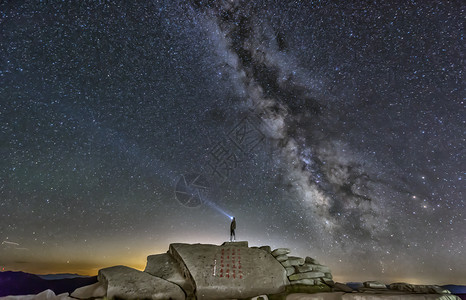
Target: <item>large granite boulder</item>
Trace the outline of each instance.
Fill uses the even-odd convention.
[[[377,281],[367,281],[363,283],[363,285],[365,288],[376,289],[387,289],[387,286],[384,284]]]
[[[188,296],[192,296],[194,291],[191,283],[188,278],[183,275],[181,268],[178,262],[168,253],[163,253],[165,254],[151,255],[147,257],[147,263],[144,272],[148,273],[154,276],[159,277],[166,280],[174,283],[178,285],[185,291]]]
[[[124,266],[116,266],[99,270],[98,277],[98,281],[103,284],[103,285],[107,291],[107,298],[114,299],[114,298],[123,299],[146,299],[161,300],[165,299],[182,300],[186,298],[185,294],[181,288],[177,285],[164,279],[153,276],[145,272],[140,271]]]
[[[244,241],[237,243],[226,243],[221,246],[202,244],[171,244],[169,251],[182,268],[182,273],[187,275],[195,291],[196,299],[224,299],[245,298],[252,297],[263,294],[272,294],[282,292],[289,283],[287,279],[286,272],[282,265],[268,252],[260,249],[248,248]]]

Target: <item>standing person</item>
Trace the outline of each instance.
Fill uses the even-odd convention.
[[[234,216],[232,219],[232,221],[230,227],[230,243],[233,239],[236,240],[235,232],[236,226],[236,221]]]

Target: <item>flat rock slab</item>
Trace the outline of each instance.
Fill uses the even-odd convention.
[[[325,293],[307,294],[299,293],[295,294],[291,294],[286,297],[286,300],[461,300],[459,297],[451,295],[414,294],[388,295],[375,294],[347,293],[337,292],[332,293]]]
[[[368,288],[377,289],[387,289],[387,286],[385,284],[375,281],[367,281],[363,283],[364,287]]]
[[[272,255],[263,250],[244,247],[238,247],[225,244],[221,246],[202,244],[183,244],[179,243],[170,245],[169,253],[176,259],[189,275],[196,292],[197,299],[224,299],[245,298],[252,297],[263,294],[272,294],[282,292],[289,283],[287,278],[285,269],[282,266]]]
[[[274,256],[285,255],[290,253],[291,252],[290,249],[286,248],[278,248],[274,250],[270,253]]]
[[[296,268],[298,272],[307,272],[314,271],[318,272],[329,273],[331,272],[329,267],[322,265],[312,264],[306,263],[304,264],[296,267]]]
[[[299,273],[309,272],[313,271],[317,271],[318,270],[314,270],[313,267],[315,265],[305,264],[301,266],[296,266],[296,271]]]
[[[236,241],[232,242],[225,242],[220,246],[237,247],[246,247],[247,249],[248,245],[248,241]]]
[[[168,253],[163,253],[165,254],[151,255],[147,257],[147,263],[144,272],[148,273],[152,275],[166,280],[174,283],[178,285],[189,295],[193,295],[193,287],[188,279],[183,275],[182,270],[180,266],[176,260]]]
[[[140,271],[124,266],[116,266],[99,270],[98,277],[99,282],[103,284],[107,291],[107,297],[111,299],[115,298],[124,299],[147,299],[160,300],[164,299],[183,300],[186,298],[184,292],[179,286],[164,279],[153,276],[145,272]]]
[[[300,257],[289,256],[287,261],[289,261],[292,266],[300,266],[304,264],[305,263],[305,259]]]
[[[279,255],[275,257],[275,259],[281,262],[281,261],[285,261],[288,260],[288,255],[284,254],[285,255]]]
[[[324,277],[324,273],[320,272],[306,272],[304,273],[300,273],[294,274],[290,276],[289,277],[290,280],[295,280],[308,279],[312,279],[317,278]]]
[[[312,279],[310,279],[304,278],[306,279],[292,280],[290,278],[290,284],[293,285],[316,285],[316,280]],[[317,283],[318,285],[320,282],[320,280],[318,280]]]

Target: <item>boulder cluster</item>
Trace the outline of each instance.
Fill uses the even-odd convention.
[[[289,248],[280,248],[272,250],[270,246],[248,247],[248,242],[233,242],[220,245],[196,244],[171,244],[167,253],[148,256],[146,269],[142,271],[123,266],[116,266],[99,270],[98,283],[77,290],[70,296],[79,299],[105,298],[112,299],[260,299],[276,300],[293,299],[294,295],[301,295],[299,299],[338,299],[347,300],[364,299],[369,300],[401,298],[398,299],[459,299],[447,291],[437,286],[424,286],[399,283],[388,285],[374,281],[365,282],[359,286],[349,286],[342,283],[334,282],[330,269],[313,258],[291,256]]]
[[[305,258],[293,256],[289,256],[290,250],[287,248],[279,248],[271,251],[271,255],[285,268],[287,276],[291,285],[303,285],[314,286],[333,285],[333,277],[329,268],[329,267],[319,264],[314,258],[308,257]]]
[[[357,286],[334,282],[330,269],[310,257],[303,257],[290,256],[290,250],[286,248],[279,248],[272,251],[270,246],[248,247],[248,242],[227,242],[221,245],[172,243],[167,253],[151,255],[147,258],[147,264],[144,271],[137,270],[124,266],[115,266],[99,270],[97,283],[76,289],[71,295],[40,294],[33,298],[7,298],[12,300],[21,299],[35,300],[44,299],[83,299],[174,299],[184,300],[223,299],[284,300],[298,299],[367,300],[390,299],[434,299],[439,300],[460,299],[438,286],[425,286],[402,283],[385,284],[373,281],[365,282]]]
[[[220,246],[205,244],[187,244],[179,243],[171,244],[167,253],[148,256],[146,270],[140,271],[124,266],[116,266],[99,270],[97,284],[77,290],[70,296],[80,299],[89,299],[97,297],[105,297],[111,299],[214,299],[250,299],[258,295],[275,294],[283,292],[289,284],[285,269],[270,253],[254,247],[249,248],[248,243],[243,241],[230,243],[226,242]]]

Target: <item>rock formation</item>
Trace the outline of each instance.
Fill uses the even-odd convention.
[[[99,270],[98,280],[103,284],[107,291],[106,296],[111,299],[165,299],[182,300],[186,299],[184,291],[179,286],[174,283],[138,270],[123,266],[116,266]]]
[[[402,283],[395,283],[388,286],[374,281],[366,282],[357,291],[344,284],[334,282],[330,269],[313,258],[309,257],[303,258],[290,255],[290,249],[280,248],[273,250],[268,246],[256,247],[248,247],[248,242],[227,242],[221,245],[176,243],[170,245],[167,253],[148,256],[145,271],[140,271],[124,266],[117,266],[99,270],[98,283],[78,289],[70,296],[79,299],[94,299],[98,298],[119,299],[259,299],[267,300],[284,299],[390,299],[460,299],[437,286],[419,286]]]
[[[332,275],[330,269],[326,266],[319,264],[315,259],[308,257],[304,258],[292,256],[288,256],[290,250],[286,248],[279,248],[272,251],[271,254],[285,268],[287,276],[291,285],[321,286],[324,289],[328,289],[329,284],[333,284]]]
[[[270,254],[263,250],[252,248],[248,248],[247,242],[234,242],[232,243],[225,243],[221,246],[211,245],[205,245],[171,244],[169,252],[179,263],[183,269],[183,273],[187,275],[193,287],[197,299],[218,299],[219,295],[228,299],[252,297],[266,293],[278,293],[284,290],[288,282],[284,268]]]

